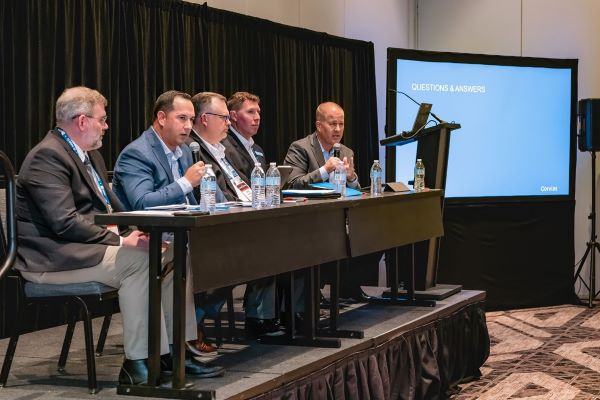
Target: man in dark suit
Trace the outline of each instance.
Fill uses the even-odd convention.
[[[260,126],[260,100],[257,95],[246,92],[236,92],[230,96],[227,102],[227,106],[229,110],[231,124],[227,136],[222,142],[225,147],[225,153],[227,158],[237,170],[244,181],[250,185],[250,177],[256,162],[260,163],[265,173],[268,167],[264,151],[259,145],[254,142],[253,138],[257,133]]]
[[[184,144],[191,130],[193,115],[193,106],[189,95],[178,91],[167,91],[157,98],[153,113],[154,119],[152,125],[139,137],[123,149],[118,158],[114,169],[113,190],[128,210],[142,210],[147,207],[186,203],[196,206],[197,200],[193,194],[193,188],[198,186],[205,171],[205,164],[201,161],[193,164],[191,150]],[[213,352],[217,349],[205,341],[201,322],[205,314],[215,315],[219,313],[227,297],[222,297],[197,302],[196,317],[198,323],[198,340],[194,343],[199,352]],[[216,201],[221,202],[225,200],[222,192],[217,188]],[[191,283],[192,279],[186,281]]]
[[[356,189],[361,189],[353,163],[353,150],[340,143],[344,133],[344,112],[340,105],[333,102],[324,102],[317,107],[316,112],[315,132],[290,144],[284,163],[293,167],[288,180],[290,187],[299,189],[306,188],[309,184],[327,181],[341,160],[344,164],[347,177],[347,186]],[[354,265],[369,265],[368,269],[360,268],[360,272],[346,268],[342,272],[342,281],[340,287],[340,297],[360,301],[367,299],[360,286],[360,282],[376,280],[378,264],[382,253],[374,253],[351,260]],[[326,263],[322,269],[324,281],[332,279],[331,266]],[[341,146],[339,159],[333,155],[333,145],[339,142]]]
[[[206,164],[211,163],[217,177],[217,184],[230,200],[250,201],[252,194],[249,180],[250,172],[238,169],[230,157],[232,153],[221,141],[226,138],[231,123],[225,97],[219,94],[210,92],[202,92],[193,96],[192,100],[196,115],[192,132],[189,136],[201,145],[201,158]],[[275,283],[273,279],[251,281],[247,286],[245,307],[246,317],[245,331],[248,338],[255,338],[261,335],[277,336],[283,334],[279,327],[279,323],[275,316]],[[254,114],[260,113],[258,102],[254,101],[250,107],[254,109]],[[254,123],[257,131],[260,116]],[[236,153],[234,157],[241,158]]]
[[[251,201],[251,190],[249,184],[244,181],[239,173],[225,154],[225,147],[220,143],[226,137],[230,124],[230,118],[225,97],[217,93],[209,92],[202,92],[193,96],[192,100],[196,115],[191,133],[187,142],[196,141],[200,146],[200,158],[206,164],[211,164],[217,180],[217,184],[228,201]]]
[[[104,133],[107,128],[106,99],[99,92],[85,87],[74,87],[64,91],[56,102],[57,128],[50,131],[42,141],[29,152],[22,165],[17,185],[18,199],[17,203],[19,242],[17,266],[26,280],[41,283],[60,284],[96,281],[119,289],[119,301],[122,314],[125,358],[118,380],[124,384],[141,384],[147,382],[148,330],[148,238],[143,232],[133,231],[124,237],[105,226],[94,224],[94,215],[124,210],[122,204],[109,187],[104,162],[97,149],[101,146]],[[166,373],[172,370],[166,323],[161,323],[161,365]],[[163,303],[164,319],[171,319],[172,304]],[[212,376],[222,375],[222,368],[206,367],[205,372]],[[173,257],[165,254],[165,261]],[[190,315],[194,318],[192,305]]]

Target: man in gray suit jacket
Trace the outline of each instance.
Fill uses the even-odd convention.
[[[45,138],[29,152],[20,170],[17,188],[19,247],[16,268],[20,270],[25,279],[39,283],[60,284],[96,281],[119,289],[119,301],[122,314],[125,358],[119,377],[121,384],[144,384],[148,378],[147,362],[148,352],[148,239],[146,234],[134,230],[124,237],[106,227],[94,224],[94,215],[124,210],[122,204],[109,187],[104,162],[97,149],[101,146],[104,133],[108,128],[105,108],[108,101],[98,92],[84,87],[75,87],[63,91],[56,104],[57,128],[49,132]],[[163,303],[164,316],[161,327],[161,364],[166,372],[173,368],[169,353],[168,329],[164,321],[171,320],[172,304]],[[206,368],[213,377],[222,374],[221,368]],[[194,322],[193,307],[187,310]],[[195,338],[195,329],[188,331]]]
[[[343,161],[346,170],[348,187],[361,189],[353,165],[353,151],[347,147],[341,144],[340,158],[333,156],[333,144],[341,142],[344,131],[344,111],[338,104],[331,102],[325,102],[318,106],[316,112],[316,131],[302,139],[296,141],[291,144],[283,164],[293,166],[288,181],[290,187],[298,189],[306,188],[310,184],[328,181],[330,175],[336,168],[339,162]]]
[[[299,189],[306,188],[309,184],[328,181],[330,175],[342,160],[346,169],[348,187],[361,189],[353,165],[353,151],[341,144],[340,158],[333,156],[333,144],[341,142],[344,132],[344,111],[338,104],[331,102],[326,102],[319,105],[316,110],[316,131],[302,139],[296,141],[291,144],[285,159],[284,164],[292,166],[292,171],[289,178],[290,187]],[[352,259],[352,267],[346,267],[341,272],[343,278],[340,287],[340,296],[348,299],[361,301],[367,299],[359,284],[366,281],[371,282],[376,279],[381,253],[374,253]],[[323,281],[332,280],[332,273],[330,264],[325,264],[321,270]],[[369,268],[359,268],[365,265]]]
[[[114,168],[113,189],[128,210],[142,210],[147,207],[186,203],[193,205],[199,204],[193,194],[193,188],[198,186],[205,171],[205,164],[201,161],[193,163],[191,150],[185,143],[191,129],[193,116],[193,106],[189,95],[178,91],[167,91],[157,98],[153,111],[154,119],[152,125],[139,137],[123,149],[118,158]],[[220,296],[209,301],[197,301],[196,318],[198,322],[198,340],[195,344],[206,352],[213,352],[217,349],[205,342],[201,322],[207,313],[214,315],[218,314],[226,300],[226,296]],[[217,187],[216,202],[226,201],[223,194]],[[189,287],[190,295],[193,288]],[[191,283],[192,279],[186,281]]]

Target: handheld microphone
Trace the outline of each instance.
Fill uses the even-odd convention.
[[[196,163],[200,161],[200,146],[196,141],[189,143],[189,147],[192,152],[193,162]],[[193,193],[194,197],[198,203],[199,205],[201,196],[199,185],[193,188]]]
[[[190,148],[192,152],[193,162],[196,163],[200,161],[200,145],[196,142],[191,142],[189,145]]]
[[[340,158],[341,150],[341,146],[339,143],[335,143],[333,146],[333,157],[335,157]]]
[[[421,106],[421,103],[420,103],[406,93],[404,92],[389,88],[388,91],[401,94],[405,96],[418,105]],[[430,115],[440,123],[446,123],[445,121],[438,117],[435,113],[431,112],[430,111]]]

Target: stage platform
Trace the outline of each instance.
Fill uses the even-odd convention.
[[[224,343],[217,356],[204,358],[227,368],[225,377],[195,381],[195,386],[216,391],[216,399],[341,398],[367,399],[372,398],[399,399],[417,398],[445,398],[456,383],[477,377],[481,366],[489,354],[489,344],[484,311],[485,292],[464,290],[429,307],[379,306],[362,304],[345,306],[340,317],[340,328],[364,330],[364,339],[342,339],[340,348],[320,348],[267,345],[243,340],[233,343]],[[0,389],[0,399],[90,399],[87,389],[82,327],[78,324],[64,374],[58,373],[56,367],[65,328],[61,327],[24,335],[20,339],[6,388]],[[103,399],[129,398],[116,394],[116,381],[123,356],[121,341],[122,328],[119,315],[115,315],[111,326],[104,355],[96,359],[100,391],[97,396]],[[9,339],[2,339],[0,343],[0,355],[2,359]],[[238,321],[238,337],[243,338],[243,323]],[[93,328],[97,337],[101,320],[96,320]],[[242,319],[241,309],[237,314]]]

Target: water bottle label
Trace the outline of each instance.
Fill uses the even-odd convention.
[[[252,177],[251,181],[251,185],[254,187],[256,185],[264,186],[265,184],[265,179],[263,178],[256,177]]]
[[[266,180],[266,185],[269,186],[279,186],[280,184],[280,177],[267,177]]]

